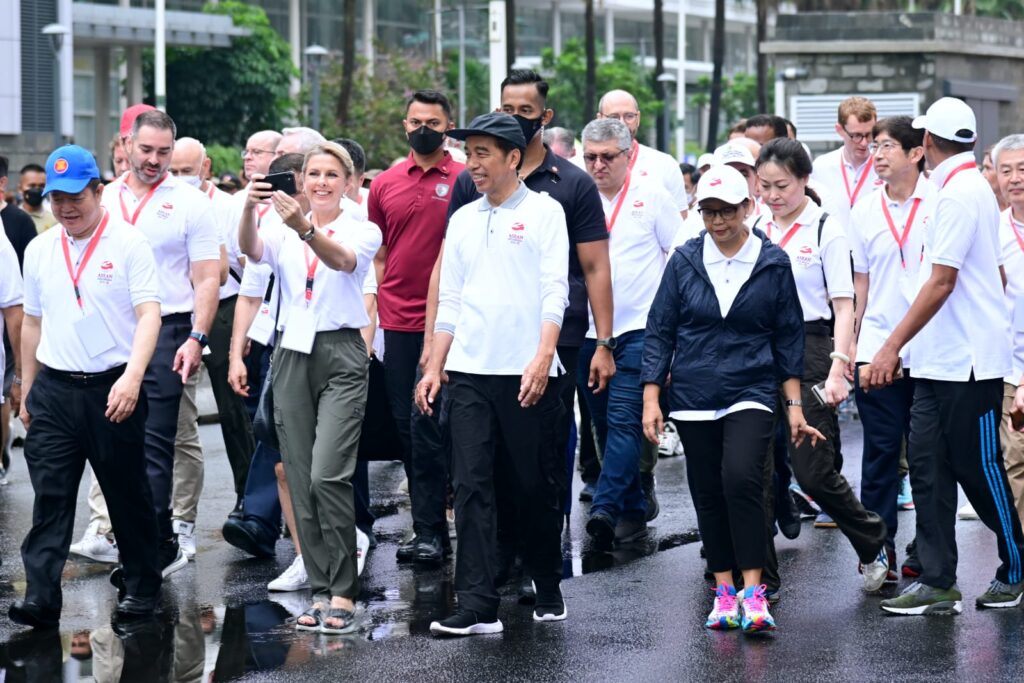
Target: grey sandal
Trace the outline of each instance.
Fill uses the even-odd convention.
[[[357,628],[354,611],[343,608],[331,607],[320,611],[320,632],[324,634],[333,635],[342,635],[354,632]],[[342,626],[328,626],[328,620],[341,620]]]
[[[312,606],[296,618],[295,623],[296,630],[303,631],[320,632],[324,623],[324,611],[320,608]],[[304,617],[309,617],[313,619],[314,623],[310,624],[305,624],[299,621]]]

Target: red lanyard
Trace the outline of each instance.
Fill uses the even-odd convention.
[[[1008,217],[1010,222],[1010,225],[1015,236],[1018,244],[1022,251],[1024,251],[1024,237],[1022,237],[1018,229],[1017,224],[1011,213]]]
[[[632,144],[632,148],[630,154],[628,166],[628,170],[632,171],[638,157],[639,153],[639,144],[635,139]]]
[[[316,271],[321,259],[317,255],[310,259],[312,251],[308,244],[304,242],[304,255],[307,268],[307,274],[305,292],[305,300],[308,307],[312,297],[313,285]],[[329,239],[334,235],[334,229],[329,229],[326,234]]]
[[[899,248],[902,268],[906,269],[903,248],[909,237],[912,225],[921,201],[921,197],[915,198],[906,223],[903,230],[902,237],[897,231],[887,204],[885,193],[881,191],[880,195],[883,214],[888,224],[890,230]]]
[[[210,184],[210,188],[208,192],[207,193],[208,197],[212,200],[213,199],[216,188],[211,182]]]
[[[261,226],[262,219],[267,213],[271,207],[271,204],[267,204],[262,210],[256,207],[253,209],[256,216],[256,224],[258,230]]]
[[[949,174],[943,183],[942,188],[944,189],[952,179],[956,175],[960,172],[965,170],[972,169],[977,169],[977,163],[973,162],[967,162],[956,168]]]
[[[780,248],[784,249],[791,239],[801,227],[801,224],[795,222],[790,229],[786,233],[782,238],[779,243]]]
[[[79,262],[77,271],[74,270],[71,260],[67,234],[65,230],[61,229],[61,237],[63,253],[68,273],[73,285],[75,297],[80,310],[84,310],[79,285],[82,273],[97,247],[109,220],[109,214],[105,211],[101,221]]]
[[[123,197],[123,192],[127,185],[127,181],[123,184],[121,193],[119,196],[120,203],[124,220],[134,226],[143,209],[155,193],[158,188],[167,177],[166,172],[161,178],[152,185],[136,208],[134,214],[129,217],[128,210]]]
[[[847,193],[851,209],[855,203],[857,197],[871,171],[873,164],[873,158],[869,157],[868,161],[858,181],[854,190],[851,194],[845,162],[840,153],[840,165],[845,188]]]
[[[631,175],[628,171],[621,189],[618,200],[613,210],[610,220],[606,217],[606,226],[609,233],[611,232],[617,220],[619,213],[629,189]]]

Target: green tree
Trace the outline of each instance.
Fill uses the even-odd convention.
[[[542,52],[542,69],[551,85],[548,98],[549,106],[555,110],[555,124],[569,128],[579,134],[583,126],[594,118],[595,111],[587,111],[580,95],[586,91],[586,59],[584,46],[580,40],[573,38],[565,43],[561,54],[557,58],[551,48],[545,48]],[[601,94],[613,89],[623,89],[634,95],[643,114],[639,135],[644,136],[649,128],[655,124],[663,104],[655,98],[652,74],[638,63],[633,52],[625,47],[615,50],[612,60],[598,63],[596,70],[596,92]]]
[[[720,108],[721,122],[728,126],[740,119],[755,115],[761,111],[758,104],[757,76],[741,72],[735,74],[730,78],[723,78]],[[689,90],[693,93],[689,98],[689,107],[704,107],[710,105],[711,80],[710,76],[705,75],[698,78],[697,83]],[[773,78],[773,71],[769,69],[767,77],[770,82]],[[722,141],[724,134],[718,138],[718,142]]]
[[[248,29],[251,35],[234,37],[230,48],[173,48],[167,50],[167,112],[176,122],[179,135],[196,137],[206,143],[229,145],[241,145],[248,134],[260,129],[280,129],[293,113],[293,104],[289,95],[290,79],[297,74],[291,62],[289,45],[271,26],[263,9],[233,0],[224,0],[216,4],[209,3],[202,8],[204,13],[230,16],[236,26]],[[144,54],[144,83],[147,102],[154,103],[153,64],[152,49]]]
[[[489,68],[480,61],[467,56],[465,60],[466,82],[466,121],[456,121],[456,125],[467,125],[474,117],[485,113],[491,109],[489,102]],[[458,111],[458,51],[448,51],[445,56],[446,69],[444,74],[446,91],[451,100],[454,114],[457,119]]]

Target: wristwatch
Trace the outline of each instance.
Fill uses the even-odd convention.
[[[304,242],[308,242],[312,240],[315,235],[315,227],[311,226],[309,230],[305,233],[299,235],[300,240]]]
[[[205,348],[209,342],[207,335],[197,331],[193,331],[189,333],[189,338],[195,340],[199,344],[201,348]]]
[[[787,399],[784,404],[788,407],[802,407],[802,400],[796,399],[798,400]]]
[[[596,341],[596,347],[605,347],[611,351],[614,351],[617,347],[617,342],[615,338],[610,336],[606,338],[598,338]]]

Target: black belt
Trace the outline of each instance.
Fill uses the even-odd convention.
[[[167,324],[173,324],[186,323],[191,325],[192,317],[192,312],[181,312],[179,313],[173,313],[162,316],[162,323]]]
[[[829,321],[825,320],[817,320],[813,321],[805,321],[804,324],[805,334],[809,335],[826,336],[831,336],[832,332]]]
[[[74,372],[58,370],[44,366],[41,372],[47,376],[64,383],[76,386],[84,387],[111,384],[123,375],[127,365],[120,365],[105,371],[94,373]]]

